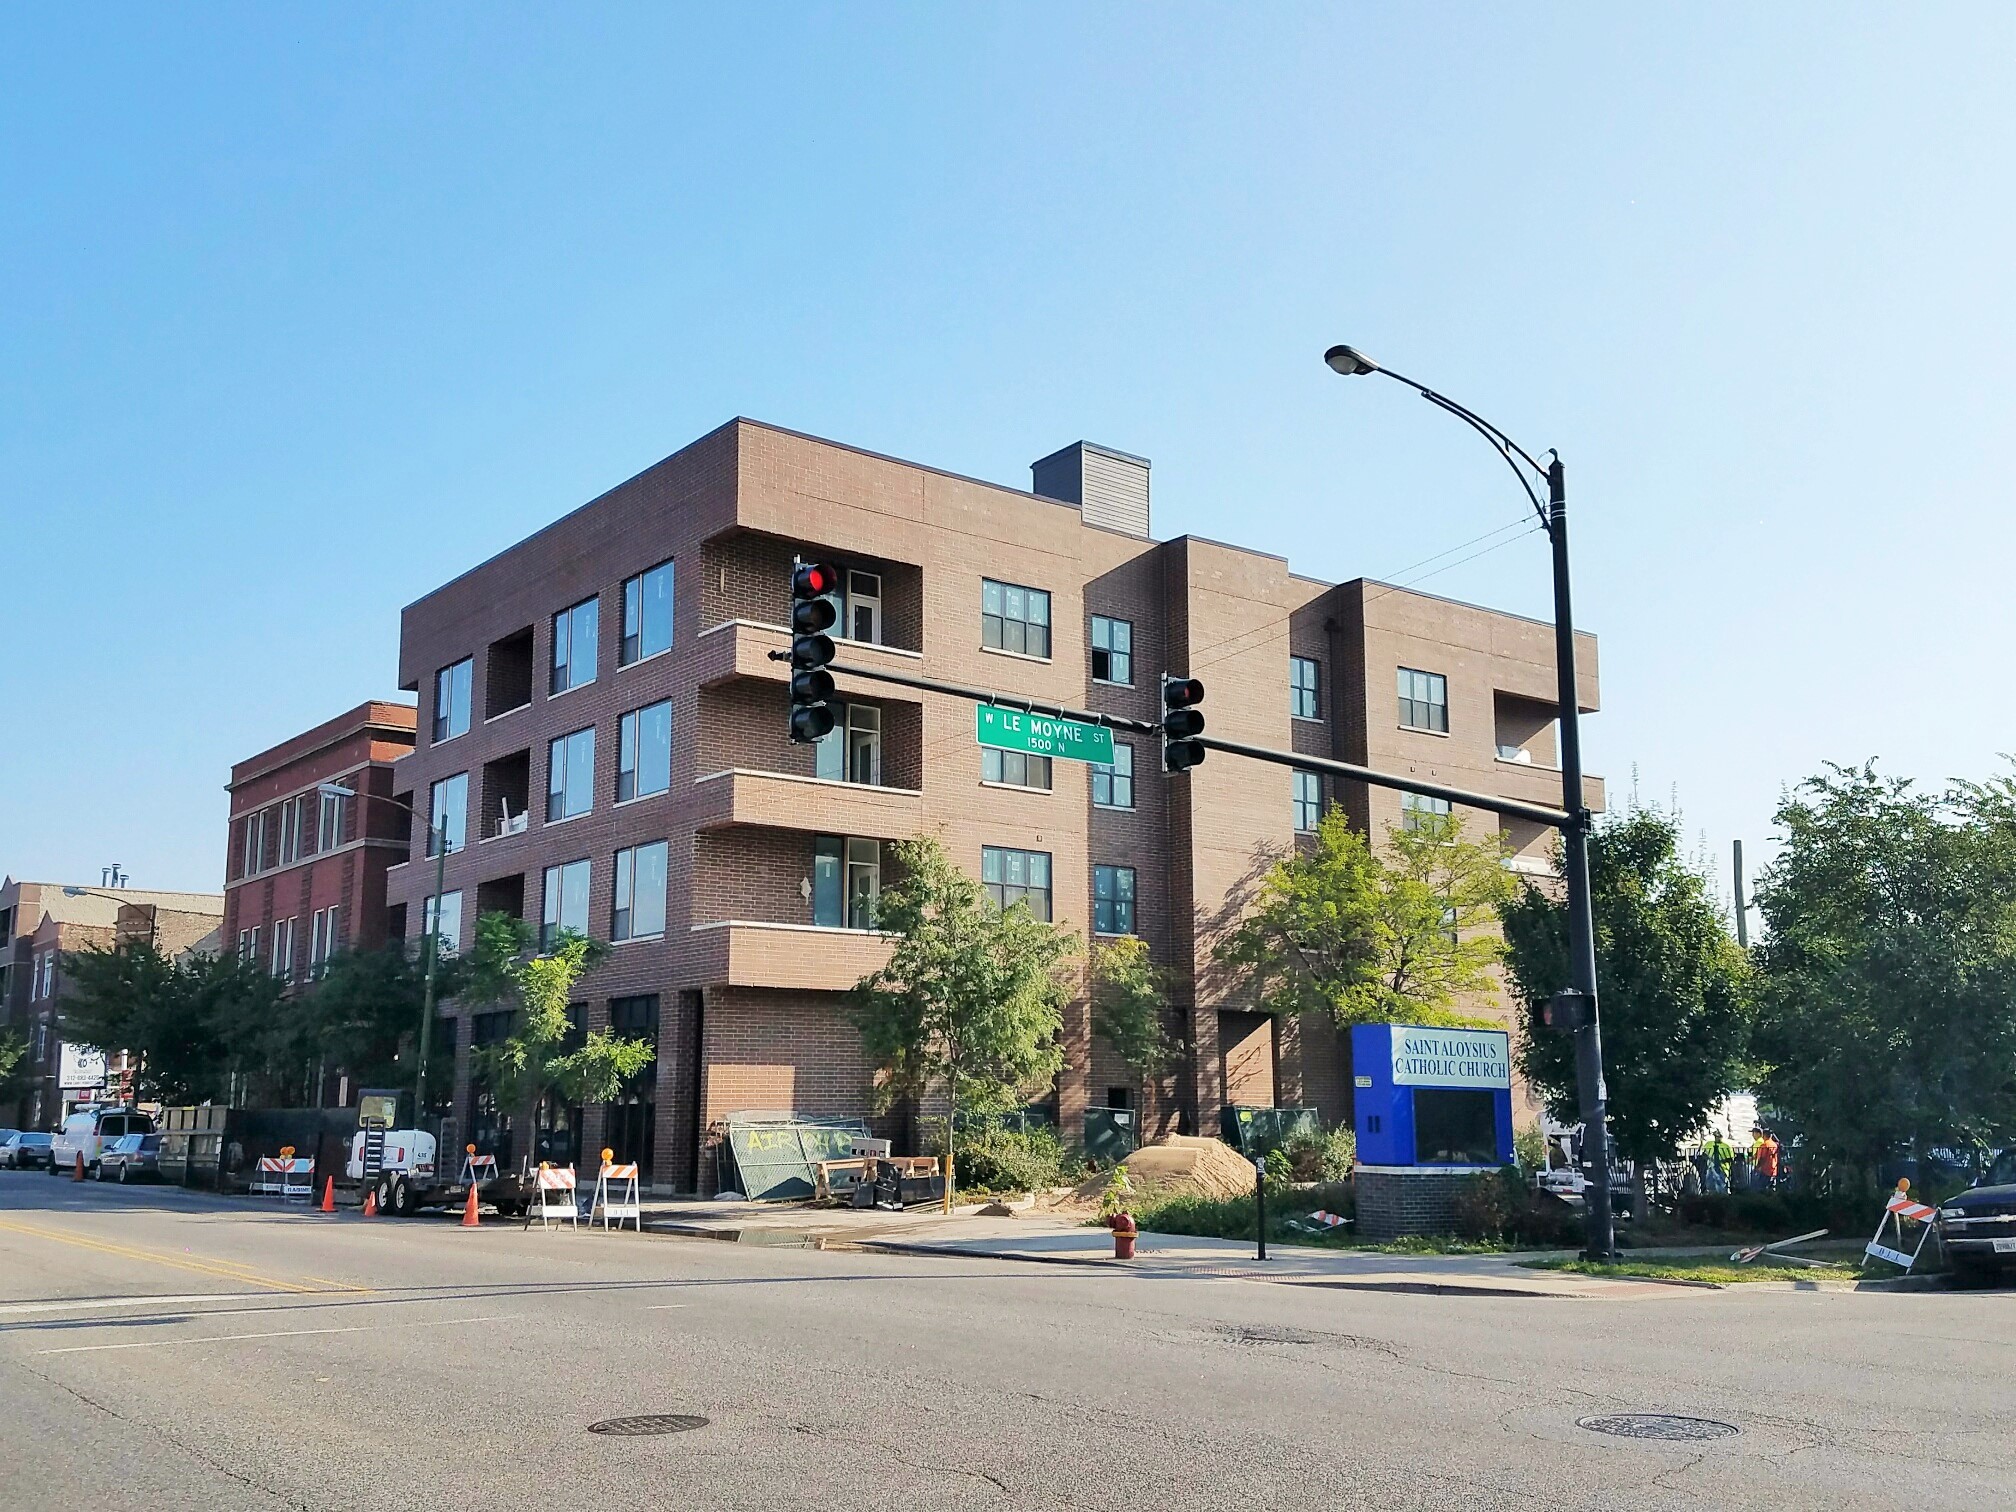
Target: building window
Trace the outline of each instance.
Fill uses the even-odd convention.
[[[1111,765],[1095,764],[1090,768],[1093,803],[1097,806],[1131,810],[1134,806],[1132,744],[1116,741],[1114,747],[1114,761]]]
[[[1313,833],[1319,828],[1322,811],[1322,789],[1320,776],[1312,772],[1297,770],[1292,772],[1294,828],[1298,833]]]
[[[1451,804],[1449,800],[1431,797],[1411,792],[1402,792],[1401,799],[1403,830],[1411,832],[1424,828],[1424,820],[1436,820],[1447,819],[1451,813]]]
[[[1131,651],[1132,625],[1130,621],[1095,615],[1091,619],[1091,674],[1094,680],[1132,686],[1132,666]]]
[[[549,693],[559,694],[594,681],[596,676],[596,654],[599,600],[590,598],[554,616],[552,624],[552,661]]]
[[[442,893],[440,901],[438,949],[443,956],[456,954],[460,947],[463,893],[459,890]],[[423,901],[423,938],[433,936],[436,928],[436,899],[430,896]]]
[[[836,720],[835,727],[814,745],[815,776],[822,779],[869,785],[881,785],[881,738],[880,707],[868,704],[848,704],[834,709]]]
[[[868,644],[882,644],[882,579],[879,573],[851,570],[846,573],[847,588],[844,612],[840,617],[841,633],[844,638]]]
[[[264,810],[247,816],[244,823],[242,863],[241,875],[249,876],[259,872],[263,863],[265,824],[266,816]]]
[[[881,879],[880,841],[869,839],[817,836],[814,841],[813,922],[819,926],[873,929]]]
[[[1294,717],[1314,720],[1321,718],[1320,663],[1312,658],[1291,655],[1291,712]]]
[[[622,940],[661,936],[665,929],[665,896],[668,843],[661,841],[616,852],[614,906],[611,939]]]
[[[1093,869],[1094,933],[1113,935],[1130,935],[1134,933],[1135,869],[1127,867],[1095,865]]]
[[[426,852],[429,857],[435,854],[437,845],[444,844],[447,852],[452,854],[462,849],[466,842],[466,824],[468,773],[460,773],[431,785],[431,817]]]
[[[284,866],[299,860],[301,835],[301,798],[287,800],[279,806],[278,845],[278,864]]]
[[[1397,670],[1399,721],[1403,727],[1447,733],[1449,729],[1446,676],[1402,667]]]
[[[623,715],[619,723],[619,762],[617,797],[619,802],[669,790],[670,785],[671,703],[669,699]]]
[[[588,899],[590,879],[590,862],[584,859],[545,869],[541,950],[551,950],[563,931],[586,936],[588,929]]]
[[[345,799],[340,795],[322,792],[319,797],[317,852],[326,852],[334,849],[342,843]]]
[[[470,723],[473,658],[466,658],[437,672],[435,707],[432,730],[432,741],[437,744],[466,733]]]
[[[1009,651],[1046,659],[1050,658],[1050,595],[1047,591],[983,579],[982,647]]]
[[[641,1180],[650,1180],[655,1134],[656,1058],[624,1083],[607,1107],[604,1137],[617,1164],[637,1163]],[[642,1039],[655,1049],[659,1036],[659,998],[655,994],[610,999],[609,1024],[611,1032],[620,1037]]]
[[[1052,758],[1020,752],[1007,751],[985,746],[982,750],[983,762],[983,780],[987,782],[1050,791],[1052,787]]]
[[[592,808],[592,792],[594,749],[594,731],[591,727],[551,741],[549,749],[549,787],[546,820],[550,823],[588,813]]]
[[[259,959],[261,930],[259,926],[254,926],[249,929],[239,931],[238,952],[241,959],[247,962],[254,962]]]
[[[293,951],[296,919],[290,917],[274,921],[272,933],[271,975],[284,981],[291,981],[293,974]]]
[[[623,583],[623,636],[619,654],[619,665],[627,665],[671,649],[673,632],[674,564],[668,561]]]
[[[1051,857],[1048,853],[989,847],[982,847],[982,881],[993,900],[1004,911],[1018,902],[1024,902],[1037,918],[1048,921],[1052,918]]]
[[[324,909],[314,911],[311,916],[311,936],[308,966],[309,980],[317,979],[325,973],[329,962],[336,952],[337,940],[338,907],[333,905]]]

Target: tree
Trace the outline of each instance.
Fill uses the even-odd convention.
[[[1870,1173],[1904,1146],[2000,1142],[2016,1130],[2016,789],[2006,775],[1985,786],[1956,783],[1936,794],[1878,772],[1873,762],[1858,768],[1835,766],[1801,784],[1776,811],[1787,842],[1757,891],[1768,933],[1759,948],[1760,1002],[1756,1044],[1762,1096],[1791,1116],[1814,1151]]]
[[[11,1102],[27,1091],[27,1078],[22,1068],[29,1047],[26,1038],[9,1030],[0,1030],[0,1106]]]
[[[1611,1131],[1621,1153],[1637,1162],[1672,1158],[1712,1107],[1744,1078],[1750,972],[1703,877],[1681,860],[1677,820],[1654,808],[1638,808],[1606,819],[1589,838],[1589,857],[1598,967],[1598,990]],[[1510,978],[1530,1017],[1569,982],[1567,905],[1558,888],[1527,884],[1502,909]],[[1519,1041],[1521,1073],[1544,1095],[1551,1114],[1567,1123],[1578,1119],[1573,1036],[1533,1026]]]
[[[236,1077],[271,1074],[290,1028],[278,1008],[284,986],[253,961],[197,954],[172,962],[145,940],[64,953],[63,968],[71,987],[62,1004],[63,1034],[70,1042],[129,1052],[137,1059],[136,1088],[138,1096],[178,1104],[229,1097]]]
[[[308,1030],[308,1049],[316,1064],[346,1071],[358,1086],[385,1086],[397,1083],[410,1068],[403,1060],[417,1036],[425,1003],[425,963],[407,951],[403,942],[392,942],[379,949],[339,951],[299,1006]],[[457,987],[456,960],[446,956],[437,967],[437,998],[454,997]]]
[[[1151,960],[1146,940],[1131,936],[1095,942],[1091,959],[1091,1014],[1093,1031],[1108,1042],[1125,1063],[1146,1079],[1166,1067],[1171,1055],[1164,1019],[1169,1003],[1169,971]]]
[[[1335,804],[1321,819],[1313,845],[1277,861],[1262,882],[1257,906],[1233,927],[1214,953],[1218,964],[1249,981],[1263,1010],[1279,1014],[1328,1012],[1339,1025],[1378,1023],[1466,1026],[1487,1022],[1453,1007],[1460,999],[1487,996],[1496,988],[1491,969],[1502,950],[1491,924],[1510,887],[1496,843],[1466,841],[1459,819],[1421,814],[1418,828],[1390,830],[1387,843],[1391,861],[1382,860]]]
[[[656,1055],[656,1046],[645,1039],[619,1037],[605,1030],[590,1031],[569,1049],[575,1030],[567,1012],[576,984],[608,954],[608,944],[563,930],[547,952],[534,955],[532,926],[512,914],[491,911],[478,917],[474,944],[462,969],[461,995],[467,1002],[507,1006],[513,1015],[509,1033],[501,1042],[472,1049],[473,1073],[492,1088],[500,1107],[531,1111],[551,1091],[572,1103],[607,1102]]]
[[[942,1095],[947,1108],[945,1201],[949,1211],[954,1185],[952,1126],[958,1114],[1004,1111],[1051,1082],[1061,1065],[1062,1007],[1071,995],[1063,964],[1076,953],[1077,938],[1035,918],[1024,902],[998,910],[976,881],[954,865],[935,839],[897,843],[894,855],[904,875],[881,893],[876,910],[877,928],[896,937],[888,964],[860,980],[849,994],[850,1011],[870,1057],[885,1073],[876,1089],[878,1105]]]

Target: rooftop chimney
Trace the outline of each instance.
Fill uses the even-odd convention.
[[[1035,494],[1078,506],[1086,523],[1142,537],[1150,535],[1150,460],[1081,440],[1032,464],[1032,490]]]

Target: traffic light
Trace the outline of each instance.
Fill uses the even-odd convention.
[[[794,563],[791,624],[790,740],[797,743],[813,743],[830,733],[836,720],[828,703],[835,691],[833,676],[826,669],[835,656],[835,645],[825,631],[835,623],[837,610],[830,596],[838,586],[839,576],[834,567],[800,562]]]
[[[1577,989],[1569,988],[1555,993],[1542,1007],[1541,1018],[1545,1027],[1562,1032],[1572,1032],[1587,1027],[1591,1021],[1589,996]]]
[[[1204,695],[1204,686],[1200,680],[1192,678],[1176,678],[1164,673],[1161,682],[1163,708],[1162,735],[1163,770],[1170,773],[1186,771],[1203,763],[1206,749],[1195,739],[1204,732],[1205,720],[1200,706]]]

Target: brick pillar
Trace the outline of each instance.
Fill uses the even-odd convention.
[[[1089,1000],[1077,1000],[1064,1006],[1061,1039],[1064,1061],[1058,1075],[1058,1133],[1067,1145],[1075,1145],[1083,1139],[1085,1114],[1091,1101],[1092,1037]]]
[[[1220,1128],[1220,1115],[1224,1105],[1223,1068],[1216,1008],[1191,1008],[1189,1015],[1190,1052],[1182,1092],[1190,1133],[1216,1138]]]

